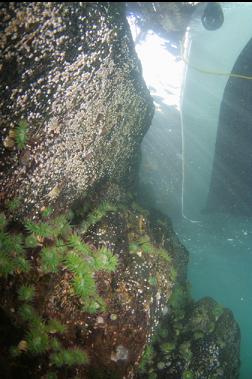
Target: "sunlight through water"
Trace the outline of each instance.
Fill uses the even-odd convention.
[[[224,89],[228,79],[228,75],[221,77],[217,75],[195,72],[187,66],[185,61],[174,56],[166,47],[166,41],[150,30],[145,37],[137,41],[136,50],[143,66],[143,75],[154,101],[155,113],[151,128],[144,138],[142,145],[142,161],[140,169],[140,183],[150,197],[152,205],[171,217],[177,235],[190,253],[188,276],[192,286],[192,294],[196,300],[209,295],[226,307],[231,309],[241,328],[241,368],[240,379],[252,379],[252,297],[251,293],[252,283],[251,269],[252,265],[252,219],[247,217],[237,217],[227,214],[201,214],[202,205],[206,200],[211,173],[219,111]],[[198,22],[194,23],[195,28],[187,36],[187,46],[184,52],[187,60],[190,55],[189,51],[191,42],[188,38],[196,38],[198,45],[193,47],[195,55],[193,63],[199,65],[199,68],[229,72],[232,68],[236,58],[251,37],[251,33],[252,3],[222,3],[224,8],[225,22],[223,28],[218,31],[218,38],[202,29]],[[132,17],[129,21],[134,39],[140,34]],[[192,79],[190,91],[184,88],[188,71]],[[223,46],[217,54],[213,53],[218,40],[223,41]],[[244,30],[243,36],[239,36],[239,29],[242,22]],[[183,201],[185,201],[185,210],[187,217],[182,218],[183,212]],[[185,114],[184,125],[181,125],[181,112]],[[186,103],[181,101],[182,95],[187,96]],[[227,38],[231,43],[226,43]]]

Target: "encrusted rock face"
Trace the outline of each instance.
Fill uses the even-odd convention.
[[[140,243],[134,252],[131,246],[137,241],[148,240],[150,233],[148,215],[137,209],[133,209],[108,215],[104,219],[85,239],[97,246],[107,245],[119,258],[120,264],[115,274],[110,275],[102,273],[97,275],[97,280],[99,292],[105,300],[107,310],[96,315],[87,315],[79,311],[78,305],[71,301],[71,293],[69,289],[68,278],[62,275],[61,280],[57,279],[45,300],[44,311],[50,319],[59,314],[62,321],[68,325],[69,334],[65,338],[73,344],[77,344],[86,350],[90,359],[90,367],[84,367],[77,372],[81,377],[94,378],[132,378],[143,353],[144,348],[158,323],[166,303],[171,294],[174,283],[172,276],[172,262],[170,252],[166,251],[165,253],[170,263],[158,254],[158,248],[163,247],[154,240],[150,241],[155,244],[156,250],[145,253]],[[76,334],[79,329],[79,338]]]
[[[76,241],[76,232],[65,231],[57,241],[52,237],[40,238],[40,246],[26,250],[26,255],[33,269],[25,274],[17,270],[4,278],[0,276],[0,305],[5,317],[1,322],[8,331],[9,337],[4,339],[0,344],[2,355],[0,362],[0,372],[3,372],[3,378],[19,378],[20,369],[26,374],[25,378],[46,379],[53,375],[61,379],[80,377],[90,379],[133,378],[145,348],[149,342],[165,309],[176,279],[176,269],[173,258],[174,252],[172,240],[176,240],[176,235],[157,219],[150,221],[150,215],[133,202],[130,206],[107,212],[101,220],[89,228],[87,232],[81,233],[85,251],[92,249],[94,255],[85,253],[78,255],[80,240],[74,246],[70,244],[72,236]],[[93,269],[92,276],[95,280],[96,292],[87,292],[92,282],[88,281],[90,265],[98,265],[96,258],[105,265],[107,261],[100,248],[109,249],[118,262],[116,270]],[[44,266],[45,251],[56,245],[68,249],[58,266]],[[70,349],[79,349],[87,355],[89,361],[84,364],[72,364],[69,355],[64,356]],[[35,295],[31,301],[22,295],[22,283],[33,287]],[[82,279],[80,286],[82,293],[81,297],[76,293],[74,281],[77,277]],[[84,308],[90,299],[94,308]],[[165,238],[161,239],[155,237],[157,230]],[[46,264],[52,262],[53,249]],[[59,322],[64,326],[63,330],[56,329]],[[70,264],[69,257],[76,258]],[[56,252],[64,254],[62,250]],[[170,241],[167,246],[168,236]]]
[[[105,178],[120,177],[128,172],[138,146],[151,121],[153,110],[151,98],[141,76],[141,66],[136,56],[130,32],[124,13],[124,3],[55,3],[46,2],[42,3],[1,3],[0,20],[3,30],[0,39],[0,90],[1,132],[0,153],[1,163],[0,172],[1,186],[0,191],[1,201],[6,203],[13,198],[20,200],[17,214],[35,216],[40,208],[49,204],[58,210],[64,208],[81,195],[88,192],[97,183]]]
[[[195,302],[190,296],[190,286],[187,280],[187,273],[188,253],[173,234],[170,222],[160,213],[156,211],[151,213],[150,222],[150,230],[157,243],[161,243],[170,253],[173,258],[173,264],[177,271],[176,283],[172,290],[172,294],[163,310],[163,316],[153,337],[152,342],[147,347],[142,358],[136,378],[141,379],[229,379],[238,379],[240,364],[240,331],[239,326],[230,310],[217,303],[214,299],[207,297]],[[158,220],[159,229],[155,221]]]
[[[151,348],[140,366],[139,379],[151,378],[156,379],[208,379],[212,378],[219,379],[238,379],[240,363],[239,359],[240,341],[240,332],[239,327],[230,310],[224,308],[211,298],[207,297],[195,302],[190,298],[186,288],[182,286],[177,286],[173,292],[168,304],[167,314],[162,321],[155,337]]]

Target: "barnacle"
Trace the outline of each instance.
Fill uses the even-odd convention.
[[[57,199],[60,194],[61,190],[59,186],[57,184],[47,195],[47,196],[50,200],[54,200]]]
[[[15,141],[16,140],[12,139],[9,135],[4,139],[3,144],[5,148],[10,148],[14,147],[15,143]]]

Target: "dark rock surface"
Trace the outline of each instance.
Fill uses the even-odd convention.
[[[9,336],[0,346],[1,352],[0,371],[3,378],[20,378],[20,369],[25,374],[25,378],[46,378],[53,373],[59,378],[73,378],[77,375],[82,378],[132,378],[142,356],[144,350],[155,330],[165,308],[176,279],[176,264],[172,258],[178,250],[176,236],[163,220],[152,217],[134,202],[120,210],[110,211],[99,221],[82,234],[82,241],[98,256],[101,247],[107,247],[118,260],[118,266],[115,272],[100,270],[94,272],[97,291],[104,304],[94,312],[82,311],[88,298],[79,298],[73,291],[73,276],[78,267],[74,268],[67,265],[67,256],[54,272],[45,271],[41,261],[43,257],[43,249],[59,244],[69,246],[70,237],[61,235],[61,239],[49,238],[40,239],[40,246],[26,251],[32,269],[27,273],[16,271],[1,280],[1,308],[3,312],[1,323]],[[80,349],[88,355],[88,364],[80,365],[76,367],[58,366],[51,360],[55,349],[61,351],[62,347],[66,349]],[[37,315],[31,322],[32,317],[24,313],[24,307],[29,310],[29,304],[22,304],[20,300],[20,288],[24,283],[34,286],[36,296],[32,302],[33,312],[38,312],[42,321],[36,321]],[[47,332],[51,320],[55,319],[65,326],[65,331],[60,334],[51,329]],[[63,346],[59,348],[55,346],[55,340]],[[74,255],[70,246],[67,254]],[[41,338],[45,340],[42,351]],[[9,351],[15,351],[16,356],[11,355]],[[100,301],[95,294],[94,302]],[[35,332],[39,341],[38,346]],[[91,254],[88,259],[92,259]]]
[[[59,210],[65,209],[76,199],[89,191],[99,182],[128,175],[143,136],[150,124],[153,113],[152,101],[141,74],[141,66],[134,50],[134,46],[124,12],[124,3],[58,3],[54,2],[36,3],[1,3],[0,20],[3,30],[0,39],[0,91],[1,95],[0,110],[1,131],[0,154],[1,161],[0,174],[1,185],[0,190],[1,202],[5,204],[11,199],[19,199],[19,206],[16,215],[28,216],[37,215],[42,206],[50,205]]]
[[[145,352],[145,357],[142,361],[139,374],[136,378],[189,379],[238,379],[240,363],[239,359],[240,343],[240,329],[230,310],[224,308],[211,298],[204,298],[196,302],[189,298],[188,286],[177,284],[168,303],[167,309],[167,313],[160,324],[157,333],[149,350]]]

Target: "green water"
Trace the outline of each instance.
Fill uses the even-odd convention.
[[[217,79],[212,76],[204,86],[203,77],[192,82],[193,91],[187,100],[187,117],[184,124],[181,120],[180,108],[182,108],[180,90],[182,85],[185,68],[181,60],[177,60],[165,49],[163,41],[154,34],[150,32],[136,48],[143,67],[143,75],[153,97],[156,109],[152,125],[142,144],[142,161],[140,169],[140,187],[143,195],[149,204],[165,213],[172,219],[175,230],[180,240],[191,254],[188,269],[188,278],[192,286],[192,294],[195,299],[210,296],[232,311],[239,324],[241,332],[241,364],[240,379],[252,379],[252,277],[251,273],[252,263],[252,218],[235,217],[225,214],[201,215],[200,211],[207,197],[211,174],[211,168],[215,144],[215,135],[218,122],[218,110],[227,78]],[[252,3],[228,3],[229,23],[225,23],[226,28],[241,24],[241,20],[237,18],[237,12],[232,12],[232,7],[247,7],[243,13],[243,18],[247,13],[252,15]],[[217,56],[215,65],[226,60],[230,66],[223,71],[232,69],[231,55],[234,51],[225,43],[226,53],[219,61],[222,49]],[[207,64],[211,53],[210,44],[202,44],[208,48],[202,54]],[[184,212],[190,217],[201,222],[191,222],[180,215]],[[236,32],[236,43],[240,38]],[[213,39],[211,47],[217,45]]]
[[[174,225],[176,232],[182,242],[190,252],[190,259],[188,271],[188,277],[192,285],[192,295],[196,299],[209,295],[226,307],[230,308],[239,324],[241,331],[241,364],[240,379],[252,379],[252,367],[251,363],[252,353],[252,281],[251,269],[252,265],[252,219],[234,218],[228,215],[216,215],[204,216],[199,223],[192,223],[188,221],[175,222]]]

